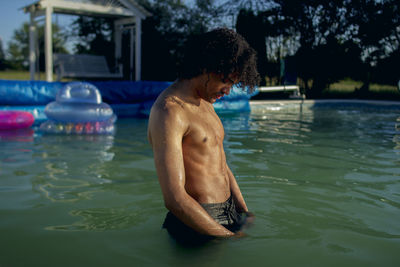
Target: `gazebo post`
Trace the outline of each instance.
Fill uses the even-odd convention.
[[[137,81],[141,80],[141,18],[138,16],[136,16],[135,19],[135,34],[136,32],[135,41],[135,80]]]
[[[134,50],[134,26],[130,26],[129,28],[130,36],[130,66],[129,79],[132,80],[133,80],[133,76],[134,60],[136,58],[134,52],[136,48]],[[136,66],[135,67],[136,69]],[[135,76],[136,78],[136,75]]]
[[[35,75],[36,69],[35,71],[36,63],[36,55],[35,48],[36,46],[35,29],[36,31],[35,27],[34,14],[32,10],[30,13],[30,17],[29,36],[29,62],[30,76],[30,80],[35,80]]]
[[[53,7],[50,5],[46,7],[45,24],[45,57],[46,77],[46,81],[50,82],[53,81],[53,57],[52,36],[52,19]]]
[[[115,52],[115,65],[118,69],[118,73],[122,71],[121,66],[121,61],[120,63],[121,57],[121,27],[118,23],[114,22],[114,34]]]

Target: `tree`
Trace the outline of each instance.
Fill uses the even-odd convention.
[[[268,36],[272,36],[276,37],[276,32],[271,30],[271,21],[268,16],[273,16],[273,13],[275,6],[274,0],[231,0],[222,2],[219,7],[222,13],[223,21],[227,22],[231,19],[233,25],[238,33],[242,35],[246,39],[250,46],[256,50],[257,54],[257,68],[262,78],[260,85],[266,85],[266,76],[273,76],[277,71],[276,62],[269,64],[268,59],[271,58],[267,54],[267,46],[271,43],[272,39],[267,39]]]
[[[1,38],[0,39],[0,70],[4,70],[6,68],[5,53],[4,55],[3,44]]]
[[[184,42],[184,37],[188,29],[184,27],[190,27],[186,22],[186,18],[190,12],[186,6],[180,1],[170,1],[141,1],[141,4],[153,15],[145,19],[142,25],[142,78],[146,80],[174,80],[176,77],[176,63],[179,58],[179,52]]]
[[[180,62],[182,53],[181,52],[185,42],[191,35],[206,32],[210,26],[217,25],[219,10],[214,4],[214,0],[196,0],[192,6],[187,6],[184,1],[176,0],[138,0],[137,2],[153,14],[142,22],[142,79],[147,80],[174,80],[176,77],[176,65]],[[113,19],[107,19],[91,17],[79,17],[73,24],[71,35],[76,37],[76,42],[75,51],[78,53],[87,53],[105,55],[109,63],[114,62],[114,50]],[[129,56],[123,56],[130,54],[130,44],[128,32],[123,32],[122,39],[122,56],[119,62],[128,66]],[[124,76],[129,77],[130,70],[124,67]]]
[[[142,47],[142,78],[149,80],[174,80],[176,77],[176,67],[181,61],[183,48],[185,43],[192,35],[206,32],[212,27],[218,24],[219,10],[212,0],[196,0],[193,6],[186,6],[183,1],[175,0],[157,0],[151,1],[143,0],[138,2],[153,14],[143,22]]]
[[[393,84],[398,78],[399,61],[400,31],[400,2],[396,0],[338,0],[334,1],[318,0],[305,0],[301,1],[283,0],[253,0],[249,1],[239,0],[226,1],[224,7],[230,15],[239,13],[237,21],[237,30],[250,39],[249,35],[266,38],[267,66],[271,66],[267,71],[267,75],[276,75],[278,60],[292,55],[298,67],[298,73],[303,82],[309,96],[318,97],[324,89],[328,88],[329,84],[346,77],[363,80],[363,85],[360,92],[366,92],[372,80],[386,80]]]
[[[267,70],[266,43],[266,34],[263,29],[264,29],[263,24],[262,17],[256,15],[250,10],[242,9],[239,13],[237,18],[236,27],[237,32],[243,36],[247,41],[252,48],[256,50],[257,54],[257,68],[260,75],[261,79],[260,85],[266,85],[266,81],[265,78],[267,74]]]
[[[15,30],[12,39],[9,44],[9,48],[10,62],[11,67],[15,69],[26,69],[29,64],[29,23],[24,23],[19,29]],[[65,48],[65,44],[67,39],[66,35],[62,32],[59,26],[55,24],[52,25],[53,39],[53,53],[67,53],[67,49]],[[45,68],[44,60],[44,25],[37,26],[37,32],[39,52],[39,68],[42,72]]]
[[[384,84],[397,85],[400,79],[400,75],[399,71],[400,67],[400,49],[397,49],[386,57],[382,59],[379,60],[374,71],[374,74],[373,81],[379,83]]]
[[[373,79],[377,79],[374,75],[381,75],[388,77],[383,69],[390,72],[394,72],[392,68],[399,68],[399,64],[389,58],[392,57],[398,57],[400,41],[400,3],[396,0],[377,1],[359,0],[350,1],[348,8],[352,11],[350,19],[354,26],[354,31],[353,35],[361,50],[360,58],[361,56],[366,64],[365,74],[362,78],[363,84],[360,90],[361,95],[368,92],[370,83]],[[393,77],[388,79],[390,83],[394,83]],[[376,73],[377,64],[381,70]],[[383,80],[378,78],[379,81]]]
[[[352,9],[347,9],[352,1],[346,0],[329,1],[309,0],[300,1],[280,0],[274,0],[277,5],[275,17],[269,16],[269,20],[275,21],[274,25],[277,27],[277,31],[290,46],[285,49],[291,51],[285,55],[294,55],[293,59],[298,67],[298,71],[299,77],[303,80],[305,89],[308,96],[317,97],[332,83],[353,74],[358,75],[354,70],[358,70],[365,69],[361,63],[361,54],[362,50],[353,39],[354,37],[354,24],[351,18],[353,13]]]
[[[83,54],[104,55],[106,58],[109,64],[115,61],[114,49],[113,30],[113,19],[107,18],[95,17],[81,16],[74,20],[71,24],[71,29],[70,34],[75,40],[74,52],[79,54]]]

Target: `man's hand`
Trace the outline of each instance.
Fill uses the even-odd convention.
[[[241,216],[245,216],[243,224],[242,229],[245,229],[249,227],[254,223],[255,219],[255,215],[251,212],[247,211],[249,212],[242,213],[244,214]]]
[[[247,236],[244,232],[240,231],[239,231],[235,233],[234,237],[239,238],[241,238]]]
[[[255,219],[255,215],[251,212],[245,212],[245,217],[246,215],[245,221],[242,228],[243,229],[247,228],[253,224]],[[239,231],[235,233],[233,237],[237,238],[241,238],[247,236],[247,234],[242,231]]]
[[[246,215],[246,219],[245,226],[250,226],[254,223],[255,219],[255,215],[251,212],[247,212],[245,213]]]

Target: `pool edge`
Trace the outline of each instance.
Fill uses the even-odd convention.
[[[371,100],[349,99],[322,99],[310,100],[298,99],[295,99],[291,100],[250,100],[250,105],[258,105],[273,104],[277,105],[300,104],[305,104],[309,105],[322,104],[333,104],[337,103],[342,104],[363,104],[374,105],[387,106],[391,106],[395,105],[400,107],[400,101],[380,100]]]

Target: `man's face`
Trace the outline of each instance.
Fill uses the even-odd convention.
[[[211,103],[213,103],[218,99],[219,99],[225,95],[229,95],[230,91],[232,87],[236,82],[232,74],[225,77],[221,74],[210,73],[208,77],[209,77],[208,81],[205,86],[202,98],[207,101]]]

